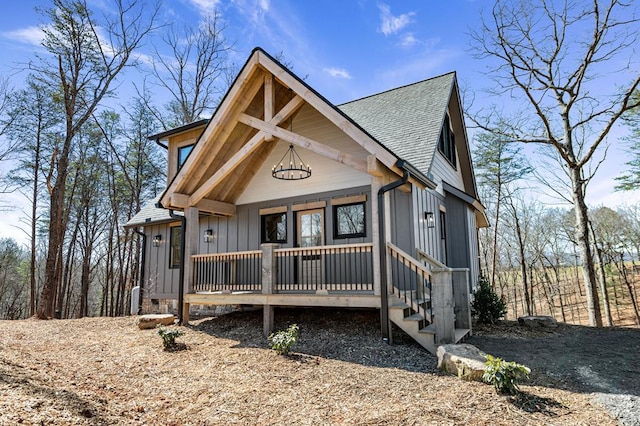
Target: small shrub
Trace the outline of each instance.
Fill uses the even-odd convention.
[[[519,392],[518,383],[529,378],[530,369],[524,365],[513,362],[508,362],[496,357],[488,355],[485,364],[486,368],[482,378],[484,382],[493,385],[498,393],[513,395]]]
[[[496,294],[489,283],[488,279],[484,277],[480,277],[479,282],[479,287],[474,294],[474,298],[471,306],[473,315],[477,318],[478,322],[486,324],[495,324],[497,321],[505,316],[507,312],[505,300]]]
[[[285,330],[270,334],[268,338],[269,344],[271,348],[275,350],[278,354],[283,355],[287,355],[293,345],[295,345],[298,339],[299,333],[299,328],[297,324],[293,324]]]
[[[177,348],[177,343],[175,339],[185,334],[181,330],[175,329],[168,329],[161,326],[156,333],[163,339],[163,345],[165,350],[171,350]]]

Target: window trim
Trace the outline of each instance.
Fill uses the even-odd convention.
[[[177,155],[176,153],[177,161],[177,170],[179,171],[184,164],[195,146],[195,142],[190,144],[183,145],[177,147]],[[191,148],[187,154],[184,159],[182,163],[180,162],[181,156],[180,154],[182,150],[187,149],[187,148]]]
[[[261,243],[273,243],[286,244],[288,239],[288,217],[286,209],[285,211],[260,215],[260,235]],[[271,216],[275,216],[284,217],[284,239],[269,240],[267,239],[266,224],[266,219]]]
[[[174,247],[174,242],[175,238],[174,236],[174,232],[176,229],[181,238],[183,237],[182,232],[182,225],[176,225],[174,226],[170,226],[169,231],[169,235],[170,239],[169,244],[169,269],[176,269],[180,268],[181,256],[182,256],[181,249],[181,242],[179,239],[177,247]],[[174,249],[177,249],[177,255],[174,259]]]
[[[441,154],[449,163],[457,171],[457,157],[455,139],[455,134],[451,126],[449,114],[445,114],[445,118],[440,134],[438,144],[438,150]]]
[[[361,201],[352,203],[344,204],[333,204],[333,232],[335,240],[341,239],[360,238],[365,238],[367,235],[367,219],[366,210],[367,210],[365,201]],[[354,206],[361,205],[363,209],[363,230],[362,232],[347,234],[339,234],[339,220],[338,209],[346,207]]]

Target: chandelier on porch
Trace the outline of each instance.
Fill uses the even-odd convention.
[[[286,180],[299,180],[309,178],[311,175],[311,168],[308,163],[305,167],[304,162],[295,150],[293,144],[291,144],[283,156],[279,163],[279,167],[277,164],[272,167],[272,176],[277,179]]]

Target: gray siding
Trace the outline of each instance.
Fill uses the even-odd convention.
[[[296,213],[292,209],[293,205],[322,201],[327,202],[324,209],[325,229],[325,245],[372,242],[371,215],[371,193],[369,185],[360,187],[295,197],[237,206],[237,215],[233,217],[201,216],[198,249],[200,254],[256,250],[260,248],[261,240],[261,220],[259,212],[261,208],[287,206],[287,242],[281,247],[294,247],[296,243]],[[147,238],[147,251],[145,276],[146,286],[145,297],[168,299],[178,297],[179,269],[169,269],[169,223],[144,227]],[[334,239],[332,199],[364,194],[368,197],[365,204],[366,228],[366,236],[358,238]],[[207,229],[213,230],[215,234],[214,242],[206,243],[202,237]],[[153,235],[163,235],[163,242],[160,247],[152,247]]]
[[[406,193],[396,189],[390,193],[391,213],[391,241],[408,254],[415,255],[415,237],[413,229],[413,217],[411,193]]]
[[[440,229],[441,225],[439,212],[440,206],[444,206],[444,197],[435,191],[427,190],[421,190],[415,187],[413,189],[413,209],[414,221],[413,221],[415,233],[416,247],[439,261],[444,263],[446,259],[441,248]],[[425,211],[434,213],[435,224],[434,228],[428,228],[424,218]]]
[[[470,268],[470,242],[467,215],[467,206],[465,202],[447,193],[446,200],[446,214],[447,224],[446,228],[447,234],[447,252],[448,266],[455,268]]]
[[[144,297],[156,299],[176,298],[179,281],[179,268],[169,268],[170,248],[170,226],[175,224],[165,224],[167,223],[145,227],[144,231],[146,235],[146,251],[145,280],[143,294]],[[152,241],[155,235],[162,235],[162,242],[159,247],[154,247]],[[175,225],[180,224],[177,221]]]

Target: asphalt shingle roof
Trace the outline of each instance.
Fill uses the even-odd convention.
[[[150,224],[154,224],[175,221],[176,219],[172,218],[169,213],[169,210],[156,207],[156,203],[160,200],[160,196],[157,196],[142,207],[143,208],[125,224],[125,227],[145,226]],[[181,214],[181,212],[176,212],[176,214]]]
[[[427,177],[437,144],[456,73],[447,74],[339,105],[339,109],[399,158],[407,161]]]

